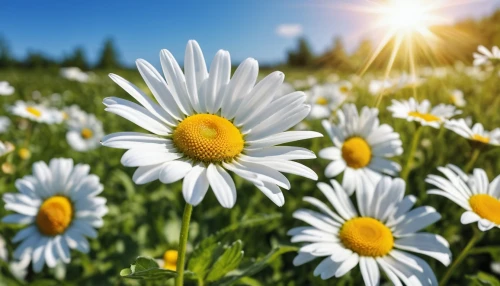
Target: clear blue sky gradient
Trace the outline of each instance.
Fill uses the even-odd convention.
[[[357,12],[347,11],[337,6],[351,4],[364,5],[368,0],[244,0],[131,1],[93,0],[82,1],[28,0],[6,0],[0,6],[0,32],[8,41],[15,56],[23,58],[29,50],[42,52],[57,59],[69,53],[77,46],[83,46],[89,59],[94,62],[102,46],[103,39],[112,36],[119,48],[122,62],[132,65],[135,59],[143,58],[156,65],[159,61],[159,51],[163,48],[169,49],[178,60],[182,61],[186,42],[190,39],[196,39],[200,44],[209,62],[218,49],[225,49],[230,51],[234,64],[248,57],[253,57],[263,63],[275,63],[285,60],[286,51],[295,46],[296,39],[279,37],[276,33],[276,27],[281,24],[301,24],[306,37],[310,42],[315,52],[325,51],[331,44],[334,36],[342,36],[348,49],[353,49],[358,43],[369,23],[370,18]],[[484,0],[446,9],[445,14],[454,21],[469,17],[478,17],[492,13],[496,8],[500,7],[500,0]],[[458,0],[447,0],[452,3]]]

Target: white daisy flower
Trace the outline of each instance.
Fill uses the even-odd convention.
[[[491,268],[492,272],[493,272],[498,275],[499,273],[500,275],[500,262],[492,262],[491,264]]]
[[[337,93],[346,97],[351,93],[353,87],[352,83],[346,80],[344,80],[337,83],[335,83],[336,87]]]
[[[485,46],[482,45],[478,46],[478,53],[474,52],[473,55],[474,59],[473,64],[475,66],[479,66],[489,64],[495,64],[500,63],[500,49],[498,46],[494,46],[491,51],[486,48]]]
[[[334,110],[340,106],[345,100],[347,96],[344,93],[340,92],[340,87],[336,84],[325,84],[323,85],[316,85],[311,88],[307,93],[312,106],[309,116],[314,119],[320,119],[329,118]],[[350,90],[346,89],[346,93]]]
[[[102,124],[95,116],[96,115],[88,114],[82,112],[77,115],[73,113],[67,122],[67,124],[69,129],[66,135],[67,142],[74,150],[82,152],[91,150],[95,149],[100,146],[100,140],[104,137],[104,133],[103,129]]]
[[[0,141],[0,157],[1,157],[11,152],[15,149],[13,144],[12,144],[9,142],[4,142]]]
[[[15,90],[15,88],[10,85],[7,81],[0,81],[0,96],[9,96],[13,94]]]
[[[378,96],[381,92],[388,93],[392,93],[395,86],[394,83],[389,80],[383,80],[385,81],[379,80],[371,80],[369,84],[368,89],[369,93],[374,96]]]
[[[373,188],[383,174],[395,176],[401,169],[400,165],[388,159],[392,157],[403,153],[401,140],[398,133],[394,132],[393,128],[386,124],[380,125],[378,117],[378,109],[374,108],[363,107],[359,115],[355,104],[345,104],[343,109],[337,111],[338,120],[338,124],[333,124],[326,120],[321,123],[332,140],[334,146],[323,149],[319,152],[319,157],[333,161],[325,168],[325,176],[332,178],[344,172],[342,184],[346,191],[350,194],[363,187],[368,188]]]
[[[61,123],[63,119],[63,114],[59,111],[55,109],[45,107],[45,106],[19,100],[10,108],[11,113],[18,116],[29,119],[36,122],[51,124]]]
[[[500,128],[497,128],[489,132],[485,130],[482,124],[478,123],[474,124],[471,128],[464,119],[460,119],[456,120],[452,120],[445,122],[445,128],[453,131],[459,135],[469,140],[486,144],[495,145],[497,146],[500,145]]]
[[[494,227],[500,227],[500,192],[500,174],[490,183],[485,171],[481,169],[474,169],[473,175],[467,175],[456,166],[452,165],[448,165],[444,167],[437,168],[446,178],[435,175],[428,175],[426,182],[437,187],[439,189],[431,189],[426,193],[443,196],[451,200],[467,211],[461,215],[461,224],[468,224],[477,222],[478,226],[481,231],[487,231]]]
[[[449,96],[450,102],[456,106],[459,107],[463,107],[466,105],[466,101],[465,101],[463,92],[460,90],[457,89],[450,91]]]
[[[425,82],[425,79],[417,77],[413,75],[404,74],[398,78],[397,88],[401,89],[406,88],[412,88],[417,87],[421,85]]]
[[[11,124],[11,122],[9,118],[4,116],[0,116],[0,134],[2,133],[6,133]]]
[[[8,223],[29,224],[26,228],[19,231],[12,241],[16,243],[21,242],[13,254],[14,259],[23,261],[27,256],[31,258],[33,271],[40,272],[45,264],[52,269],[59,260],[68,264],[71,258],[69,249],[75,249],[84,253],[89,252],[89,244],[86,237],[94,238],[98,235],[95,229],[103,225],[102,217],[107,213],[106,199],[96,196],[104,190],[96,175],[89,175],[90,166],[82,164],[73,166],[73,159],[52,159],[49,165],[42,161],[33,164],[33,174],[17,180],[15,185],[19,193],[8,193],[3,195],[6,210],[11,210],[18,213],[5,216],[2,221]]]
[[[277,97],[276,94],[284,80],[284,73],[274,72],[255,85],[258,72],[258,62],[250,58],[243,61],[230,79],[231,64],[229,52],[221,50],[216,54],[208,73],[202,52],[196,41],[188,41],[184,65],[185,75],[169,50],[161,50],[161,63],[165,76],[160,75],[152,65],[141,59],[137,60],[137,67],[159,104],[154,102],[133,84],[115,74],[109,75],[112,79],[138,101],[141,105],[119,98],[106,98],[104,102],[107,111],[120,115],[155,135],[131,132],[114,133],[103,138],[103,145],[116,148],[129,149],[123,156],[121,162],[125,166],[138,168],[133,177],[135,183],[144,184],[158,179],[166,184],[183,179],[183,195],[188,204],[196,205],[201,202],[210,186],[223,207],[230,208],[234,206],[237,194],[234,182],[227,170],[251,182],[280,207],[285,203],[280,187],[290,189],[290,182],[280,172],[290,173],[316,180],[317,176],[312,170],[291,160],[316,158],[314,153],[304,148],[275,145],[316,137],[322,137],[320,133],[309,131],[286,131],[301,121],[309,114],[311,107],[305,104],[306,97],[303,91]]]
[[[7,261],[8,261],[8,251],[6,245],[5,239],[0,234],[0,260]]]
[[[439,261],[446,266],[451,262],[451,255],[448,242],[439,235],[419,231],[439,220],[441,216],[433,207],[423,206],[411,210],[416,200],[414,196],[405,196],[405,182],[399,178],[392,180],[388,177],[383,177],[374,189],[356,192],[358,211],[354,206],[347,194],[335,180],[331,180],[333,187],[325,183],[318,183],[318,187],[333,207],[334,211],[321,200],[309,196],[303,199],[321,211],[317,212],[307,209],[300,209],[293,213],[294,218],[301,220],[310,225],[291,229],[288,234],[292,236],[291,242],[303,244],[293,262],[296,267],[320,257],[325,257],[314,271],[314,275],[326,280],[332,277],[341,277],[359,264],[365,285],[379,285],[382,270],[394,285],[438,285],[435,275],[429,265],[421,258],[408,252],[413,252],[429,256]]]
[[[80,70],[80,68],[76,67],[69,67],[65,68],[61,68],[60,71],[60,76],[69,80],[76,81],[84,83],[88,82],[90,78],[88,74]]]
[[[434,128],[440,128],[441,124],[450,118],[461,113],[461,111],[456,109],[454,106],[450,105],[440,104],[432,108],[428,100],[424,100],[419,104],[413,97],[408,100],[399,101],[395,100],[392,100],[392,105],[388,107],[388,110],[392,112],[392,117],[405,119],[408,121],[415,121],[425,126],[430,126]]]
[[[63,119],[67,121],[67,122],[75,120],[77,121],[86,116],[87,115],[78,105],[74,104],[68,107],[64,107],[62,111],[61,111],[63,115]]]

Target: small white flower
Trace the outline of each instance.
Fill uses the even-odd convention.
[[[332,114],[333,110],[339,107],[346,100],[348,91],[351,89],[349,88],[342,89],[345,92],[340,92],[340,88],[338,84],[325,84],[323,85],[315,85],[306,93],[310,101],[312,108],[309,116],[314,119],[320,119],[329,118]]]
[[[104,137],[104,133],[103,129],[102,124],[94,115],[82,112],[73,114],[71,116],[67,121],[67,123],[69,130],[66,135],[66,138],[69,144],[74,150],[82,152],[91,150],[95,149],[100,146],[100,140]]]
[[[404,74],[400,76],[399,80],[398,78],[397,88],[399,89],[408,88],[412,88],[417,87],[424,83],[425,81],[424,79],[420,78],[417,77],[413,75]]]
[[[388,110],[392,112],[392,117],[405,119],[408,121],[415,121],[425,126],[430,126],[434,128],[440,128],[441,124],[445,122],[448,119],[456,115],[461,114],[461,111],[456,109],[455,106],[450,105],[440,104],[432,108],[428,100],[424,100],[419,104],[413,97],[408,100],[399,101],[395,100],[392,100],[392,105],[388,107]]]
[[[458,120],[452,120],[445,122],[445,128],[449,129],[453,131],[463,137],[470,140],[486,144],[495,145],[500,145],[500,128],[496,128],[490,132],[486,131],[481,123],[476,123],[471,129],[464,119],[460,119]]]
[[[15,149],[13,145],[9,142],[4,142],[0,141],[0,157],[5,155],[11,152]]]
[[[42,105],[22,101],[18,100],[10,109],[11,113],[18,116],[29,119],[33,121],[50,124],[55,124],[63,122],[63,114],[59,111],[55,109],[46,107]]]
[[[7,81],[0,81],[0,96],[9,96],[13,94],[15,90],[15,88],[10,85]]]
[[[405,182],[398,178],[393,180],[384,176],[374,189],[356,191],[357,210],[346,192],[335,180],[331,180],[332,187],[325,183],[317,183],[326,200],[312,197],[303,197],[305,201],[317,208],[320,212],[304,209],[300,209],[294,212],[293,217],[310,225],[291,229],[288,234],[292,236],[291,242],[303,244],[293,262],[296,267],[320,257],[324,258],[314,270],[314,276],[319,276],[324,280],[334,277],[341,277],[359,265],[365,285],[379,285],[382,270],[390,281],[395,285],[438,285],[435,275],[427,262],[410,252],[426,255],[435,259],[447,266],[452,261],[448,242],[441,236],[420,231],[442,218],[434,208],[425,205],[411,210],[417,199],[413,196],[405,196]],[[333,212],[325,202],[327,201],[335,208]]]
[[[383,80],[385,81],[379,80],[374,80],[370,81],[368,89],[371,95],[376,96],[383,92],[386,93],[390,93],[394,91],[395,84],[389,80]]]
[[[77,67],[70,67],[66,68],[61,68],[60,71],[60,75],[64,78],[68,79],[69,80],[76,81],[84,83],[88,82],[90,78],[88,74],[82,71]]]
[[[8,251],[6,246],[6,242],[4,238],[0,234],[0,260],[2,260],[6,262],[8,261]]]
[[[202,51],[196,41],[189,41],[187,45],[183,72],[172,54],[167,50],[162,50],[160,56],[164,77],[151,64],[141,59],[136,61],[139,71],[158,103],[154,102],[137,87],[128,81],[114,74],[109,75],[113,80],[138,101],[141,105],[116,97],[105,98],[106,111],[122,116],[153,134],[122,132],[108,135],[102,140],[104,146],[127,149],[121,160],[122,164],[129,167],[138,167],[132,178],[136,184],[145,184],[158,179],[166,185],[183,179],[183,194],[187,204],[198,205],[202,201],[210,186],[221,205],[226,208],[233,208],[237,195],[234,181],[227,170],[252,183],[277,205],[282,206],[285,201],[280,187],[290,189],[290,182],[281,172],[293,174],[316,180],[317,176],[315,171],[293,160],[316,158],[315,154],[307,149],[291,146],[275,146],[295,141],[323,136],[317,132],[307,131],[286,131],[300,122],[309,114],[311,107],[305,103],[306,97],[303,92],[294,92],[287,95],[275,96],[284,80],[283,72],[272,73],[257,83],[258,62],[251,58],[244,60],[231,77],[231,64],[229,52],[221,50],[217,53],[208,72]]]
[[[466,101],[465,101],[463,92],[460,90],[456,89],[449,92],[449,94],[450,102],[456,106],[459,107],[463,107],[466,105]]]
[[[97,238],[96,228],[100,228],[103,224],[102,218],[107,212],[106,199],[96,196],[104,190],[96,175],[89,175],[90,166],[82,164],[73,166],[73,159],[52,159],[49,165],[42,161],[33,164],[33,174],[17,180],[15,185],[19,193],[7,193],[3,195],[6,210],[17,212],[2,218],[4,223],[28,224],[28,226],[18,232],[12,241],[19,244],[13,255],[14,259],[23,261],[28,256],[35,272],[40,272],[45,264],[51,268],[55,267],[58,261],[69,263],[71,258],[70,249],[75,249],[86,254],[90,249],[86,237]]]
[[[495,64],[500,62],[500,49],[498,46],[494,46],[490,52],[485,46],[481,45],[478,48],[479,53],[474,52],[473,54],[474,60],[473,65],[475,66],[479,66],[489,64]]]
[[[456,166],[452,165],[448,165],[444,167],[437,168],[445,177],[434,175],[429,175],[425,181],[437,187],[437,189],[432,189],[427,192],[429,194],[439,195],[449,199],[467,211],[461,215],[461,224],[468,224],[477,222],[478,226],[481,231],[487,231],[494,227],[500,228],[500,193],[500,174],[490,183],[485,171],[481,169],[474,169],[473,175],[467,175]]]
[[[5,133],[6,133],[11,124],[11,122],[9,118],[4,116],[0,116],[0,134]]]
[[[374,108],[363,107],[359,115],[355,104],[345,104],[343,109],[337,111],[338,120],[338,124],[333,124],[326,120],[322,121],[323,126],[333,142],[334,146],[323,149],[319,152],[319,157],[333,161],[325,168],[325,176],[332,178],[344,172],[342,184],[346,191],[350,194],[362,188],[372,188],[376,184],[383,174],[395,176],[401,169],[400,165],[390,160],[389,158],[402,154],[403,150],[401,141],[398,133],[394,132],[393,128],[386,124],[380,125],[378,117],[378,109]]]
[[[500,262],[492,262],[491,264],[491,268],[492,272],[494,272],[496,274],[500,274]]]

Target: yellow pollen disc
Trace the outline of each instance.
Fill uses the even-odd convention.
[[[348,166],[355,169],[362,168],[366,166],[370,163],[372,154],[371,149],[367,142],[363,138],[359,137],[351,137],[345,141],[342,147],[342,156]]]
[[[387,255],[392,249],[394,245],[394,238],[390,229],[378,220],[368,217],[362,217],[358,218],[354,218],[344,223],[339,233],[339,237],[342,243],[345,247],[362,256],[378,257]]]
[[[477,194],[479,195],[474,195],[469,199],[469,203],[473,211],[481,217],[481,218],[486,219],[496,224],[500,224],[500,200],[489,195],[485,194]]]
[[[72,205],[70,201],[67,197],[61,196],[53,196],[44,201],[40,207],[38,213],[36,217],[36,223],[39,229],[42,234],[50,236],[54,236],[63,233],[67,228],[72,221],[73,209]]]
[[[318,97],[316,101],[316,104],[321,105],[326,105],[328,104],[328,100],[324,97]]]
[[[410,112],[409,111],[408,115],[414,117],[416,117],[422,119],[427,122],[441,121],[442,120],[438,117],[434,115],[428,113]]]
[[[165,252],[163,257],[164,263],[164,268],[169,270],[176,271],[176,267],[178,256],[178,252],[175,250],[169,250]]]
[[[218,162],[227,161],[232,159],[241,153],[244,147],[244,142],[243,137],[239,130],[228,120],[219,116],[210,114],[198,114],[186,118],[178,125],[173,134],[173,141],[176,147],[185,155],[193,160],[205,162]]]
[[[89,139],[93,137],[93,133],[91,129],[87,128],[83,128],[81,131],[81,136],[85,139]]]
[[[26,160],[30,158],[31,156],[31,151],[30,153],[29,149],[25,148],[21,148],[18,150],[18,154],[19,156],[22,160]]]
[[[26,111],[31,114],[38,118],[39,117],[41,117],[42,113],[39,109],[32,107],[26,107]]]
[[[349,88],[346,86],[341,86],[340,89],[341,92],[345,94],[349,92]]]
[[[472,140],[481,142],[487,144],[489,143],[490,139],[487,137],[476,134],[475,133],[472,137]]]
[[[70,117],[69,116],[66,112],[62,112],[63,121],[64,120],[66,120]]]

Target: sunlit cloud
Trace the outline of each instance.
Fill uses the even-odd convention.
[[[282,37],[289,38],[297,37],[298,36],[302,34],[303,30],[303,29],[302,25],[298,24],[280,24],[276,29],[276,34]]]

